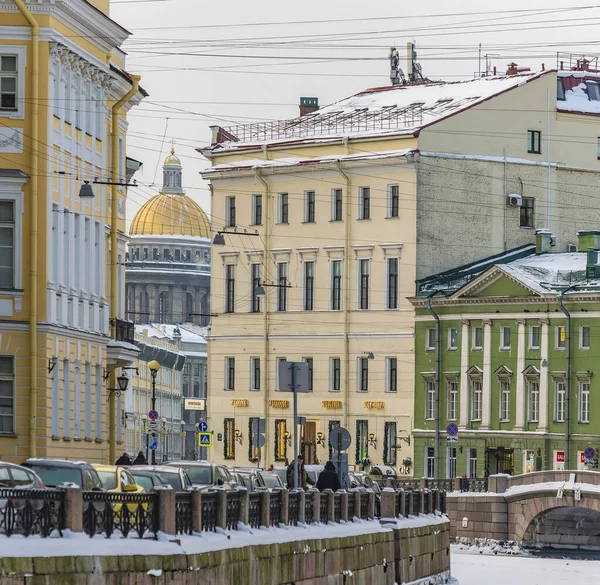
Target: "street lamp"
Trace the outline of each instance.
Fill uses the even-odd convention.
[[[160,442],[164,441],[165,448],[162,454],[163,463],[164,462],[169,460],[169,449],[168,436],[169,432],[166,426],[167,422],[167,418],[163,417],[161,420],[162,424],[162,428],[160,433],[162,438]]]
[[[317,445],[324,446],[325,444],[324,435],[322,432],[318,432],[317,435],[317,442],[316,440]]]
[[[153,360],[147,364],[150,371],[152,379],[152,396],[151,400],[152,406],[152,411],[156,410],[156,379],[158,372],[160,368],[160,364],[155,360]],[[152,452],[152,465],[156,465],[156,448]],[[156,442],[156,432],[153,427],[152,434],[152,438],[153,442]]]

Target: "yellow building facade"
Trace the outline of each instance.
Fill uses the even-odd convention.
[[[145,96],[136,79],[124,71],[125,54],[119,48],[130,33],[108,17],[108,1],[73,0],[59,3],[43,0],[33,3],[18,0],[0,3],[0,82],[0,196],[2,248],[0,274],[0,454],[3,459],[18,462],[32,456],[74,458],[103,463],[109,456],[109,376],[115,368],[131,363],[137,355],[132,326],[124,321],[125,189],[101,183],[127,182],[125,154],[127,129],[126,112]],[[78,197],[85,180],[92,187],[94,198]]]

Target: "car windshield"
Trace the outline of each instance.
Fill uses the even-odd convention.
[[[253,489],[252,488],[252,484],[251,479],[249,475],[241,475],[239,476],[243,482],[244,486],[249,490]]]
[[[176,471],[170,472],[164,472],[162,471],[157,473],[164,484],[169,485],[175,490],[182,491],[188,486],[183,486],[180,474]]]
[[[112,490],[117,488],[117,476],[116,472],[112,471],[98,471],[98,475],[99,475],[102,486],[107,490]]]
[[[134,475],[134,478],[137,484],[143,488],[146,492],[150,492],[154,486],[152,478],[144,476]],[[155,478],[157,479],[157,484],[161,484],[159,478]]]
[[[82,487],[82,475],[80,469],[73,468],[35,465],[34,464],[29,467],[38,474],[44,484],[49,487],[55,487],[63,483],[74,483]]]
[[[185,469],[192,483],[195,484],[211,485],[214,483],[213,479],[213,475],[212,468],[208,466],[191,466],[181,466],[182,469]]]
[[[274,475],[270,474],[261,474],[262,480],[263,478],[264,483],[267,488],[278,488],[282,487],[278,477]]]

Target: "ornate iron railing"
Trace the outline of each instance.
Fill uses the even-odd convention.
[[[369,493],[360,493],[360,519],[367,519],[369,515]]]
[[[416,479],[392,479],[392,485],[395,489],[416,490],[420,489],[420,480]]]
[[[313,493],[308,492],[305,497],[305,524],[312,524],[314,521],[314,500]]]
[[[62,536],[65,520],[65,490],[34,490],[0,489],[0,533],[10,537],[14,534],[18,534],[26,536],[35,535],[47,537],[56,530]]]
[[[226,527],[230,530],[237,530],[238,524],[240,522],[241,512],[241,492],[236,491],[227,493],[226,516]]]
[[[193,530],[192,517],[192,492],[176,492],[175,496],[176,502],[176,534],[192,534]]]
[[[201,512],[202,532],[213,532],[216,530],[217,520],[217,492],[209,491],[202,494],[201,498],[202,514]]]
[[[249,494],[249,507],[248,516],[249,526],[252,528],[260,528],[261,524],[261,493],[257,492],[253,492]]]
[[[461,492],[488,492],[488,478],[461,478]]]
[[[421,510],[421,492],[419,491],[416,491],[412,492],[412,514],[415,515],[419,514]]]
[[[296,526],[298,522],[299,514],[300,496],[299,492],[290,491],[289,495],[288,518],[288,525]]]
[[[326,524],[327,524],[329,517],[329,496],[328,492],[324,492],[326,493],[321,493],[319,509],[320,509],[320,522]]]
[[[427,480],[427,487],[430,489],[437,489],[443,491],[452,492],[454,489],[454,479],[435,479],[431,478]]]
[[[347,515],[348,517],[348,521],[352,522],[355,516],[356,516],[355,505],[355,492],[349,492],[348,497],[348,511]]]
[[[374,506],[374,510],[375,518],[380,518],[381,516],[381,495],[379,494],[375,494]]]
[[[269,507],[270,515],[270,526],[278,527],[280,523],[280,519],[281,495],[279,492],[271,492],[270,495],[270,509]]]
[[[116,532],[120,532],[121,536],[127,538],[130,533],[136,533],[140,539],[149,533],[156,535],[158,529],[157,498],[156,494],[141,494],[89,491],[91,492],[83,492],[83,528],[85,533],[92,537],[98,534],[102,534],[109,538]]]
[[[334,493],[334,520],[337,524],[341,521],[342,515],[342,495],[338,493]]]

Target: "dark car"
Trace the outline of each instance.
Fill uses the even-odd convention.
[[[33,470],[47,487],[56,487],[64,483],[73,483],[79,485],[83,491],[103,491],[102,483],[96,470],[89,463],[54,459],[36,459],[32,458],[25,461],[22,465],[27,468]]]
[[[46,487],[38,475],[33,471],[18,465],[5,462],[0,462],[0,488],[23,489],[46,489]]]
[[[140,480],[142,478],[150,478],[154,482],[158,478],[162,483],[162,485],[169,485],[176,491],[185,491],[193,485],[187,473],[184,469],[167,466],[138,465],[130,467],[128,470],[134,478],[138,484],[143,485]]]
[[[203,490],[209,489],[217,486],[221,486],[227,489],[235,489],[237,483],[226,466],[203,461],[175,461],[165,464],[166,466],[179,468],[186,471],[194,487],[197,487]]]

